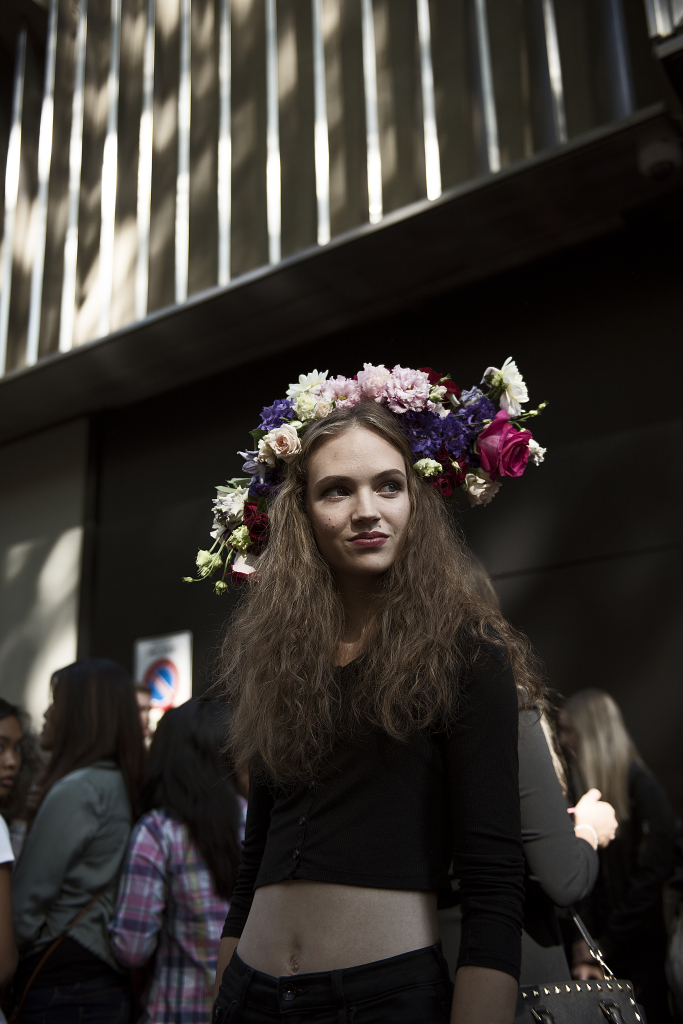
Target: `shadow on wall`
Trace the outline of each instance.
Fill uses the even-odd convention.
[[[79,587],[82,543],[87,434],[86,421],[81,421],[0,448],[0,473],[3,483],[0,512],[0,692],[5,699],[24,705],[37,725],[49,700],[49,681],[54,670],[76,659]]]

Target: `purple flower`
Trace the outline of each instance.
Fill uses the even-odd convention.
[[[279,470],[266,467],[261,463],[262,470],[257,474],[253,476],[249,488],[249,494],[250,498],[257,498],[261,497],[268,498],[274,496],[282,482],[281,474]]]
[[[264,430],[268,432],[275,429],[280,426],[285,422],[293,418],[293,401],[288,398],[276,400],[272,405],[263,409],[261,413],[261,420],[259,424],[259,429]]]
[[[421,411],[409,411],[400,416],[400,425],[409,442],[416,459],[425,458],[436,458],[436,453],[444,444],[453,456],[462,452],[466,444],[463,426],[458,417],[451,413],[442,418],[436,413],[426,409]]]

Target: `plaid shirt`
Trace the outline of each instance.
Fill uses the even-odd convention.
[[[133,830],[121,876],[115,915],[109,926],[110,938],[117,960],[124,966],[140,966],[148,960],[156,948],[155,964],[142,1021],[154,1024],[206,1024],[211,1015],[216,964],[222,928],[230,905],[215,894],[210,873],[184,824],[174,820],[161,810],[155,810],[142,817]],[[244,836],[246,801],[239,797],[241,812],[240,839]]]

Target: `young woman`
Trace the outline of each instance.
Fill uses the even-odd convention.
[[[66,935],[44,963],[27,992],[19,1018],[27,1024],[67,1024],[88,1018],[108,1024],[124,1024],[128,1021],[129,1001],[122,974],[111,952],[107,932],[116,897],[118,875],[130,833],[143,762],[142,735],[133,684],[126,672],[112,660],[88,659],[59,670],[51,679],[53,701],[46,713],[41,744],[51,754],[42,783],[42,798],[13,878],[14,923],[20,959],[14,987],[15,1001],[20,1001],[45,952],[59,936]]]
[[[592,688],[579,691],[567,701],[560,718],[561,741],[573,763],[579,791],[596,787],[614,806],[619,824],[615,841],[600,853],[600,874],[597,885],[581,911],[591,932],[599,943],[611,970],[620,977],[630,978],[650,1020],[665,1023],[670,1020],[665,974],[666,940],[662,902],[662,885],[673,874],[677,823],[665,791],[644,764],[627,729],[618,705],[607,692]],[[583,979],[602,976],[583,941],[574,945],[574,976]]]
[[[237,875],[246,801],[236,795],[221,749],[225,732],[225,709],[214,703],[191,700],[163,715],[151,744],[146,783],[141,801],[145,812],[133,831],[121,877],[115,915],[108,929],[117,961],[128,967],[142,967],[156,950],[149,988],[145,995],[142,1021],[176,1024],[207,1024],[210,1017],[218,944]]]
[[[22,847],[25,834],[30,789],[42,765],[35,737],[29,728],[26,713],[19,707],[0,698],[0,811],[9,829],[14,857],[18,857]]]
[[[532,700],[541,696],[524,641],[478,597],[467,556],[438,495],[413,468],[414,456],[395,415],[371,400],[332,411],[303,431],[300,451],[288,459],[281,488],[270,509],[270,536],[253,585],[226,638],[226,686],[233,713],[230,741],[236,763],[250,763],[252,780],[242,864],[218,955],[215,1024],[261,1024],[288,1019],[324,1021],[505,1024],[513,1020],[519,971],[524,869],[521,845],[517,769],[518,679]],[[449,890],[448,869],[451,858],[462,884],[463,936],[454,992],[439,945],[436,913],[438,894]]]

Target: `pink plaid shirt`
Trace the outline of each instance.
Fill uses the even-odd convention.
[[[162,810],[155,810],[142,817],[133,830],[121,876],[115,914],[109,926],[111,944],[117,959],[124,966],[139,966],[145,963],[156,949],[154,971],[141,1022],[157,1024],[205,1024],[210,1019],[217,957],[221,934],[229,904],[215,894],[211,876],[185,825],[171,818]],[[240,839],[243,839],[247,802],[239,797],[241,812]]]

